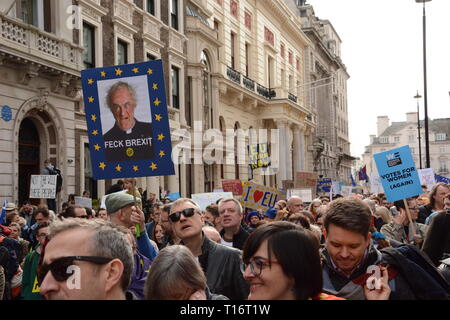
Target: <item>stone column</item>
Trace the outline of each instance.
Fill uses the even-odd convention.
[[[105,194],[105,180],[98,180],[97,183],[97,195],[98,199],[101,199]]]
[[[299,131],[300,147],[299,145],[300,159],[300,167],[302,171],[306,171],[306,159],[307,147],[305,143],[305,134],[304,127],[303,129]]]
[[[278,163],[277,183],[279,188],[282,188],[282,181],[286,179],[286,158],[288,155],[286,140],[287,141],[286,129],[287,125],[287,121],[283,120],[275,120],[276,125],[279,130],[279,141],[277,142],[279,146]]]
[[[160,200],[159,199],[159,194],[160,178],[158,177],[146,177],[147,187],[147,196],[148,198],[150,193],[154,193],[156,195],[156,199]]]
[[[290,126],[288,121],[288,124],[286,128],[286,143],[285,141],[287,154],[286,155],[286,180],[292,180],[293,178],[293,168],[292,170],[293,164],[293,133]]]
[[[174,167],[175,171],[175,175],[172,175],[168,176],[168,187],[169,193],[179,192],[179,174],[178,165],[175,165]]]
[[[294,170],[294,174],[293,172],[294,178],[296,172],[302,171],[302,167],[301,158],[302,157],[301,153],[303,152],[303,148],[301,147],[300,128],[297,124],[293,128],[293,156]]]

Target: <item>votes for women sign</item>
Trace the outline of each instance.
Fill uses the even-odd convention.
[[[130,177],[174,175],[174,167],[171,157],[172,152],[168,113],[167,109],[162,60],[155,60],[139,63],[98,68],[81,71],[85,110],[94,179],[106,179]]]
[[[378,154],[374,154],[374,158],[387,200],[389,202],[405,199],[422,193],[421,185],[414,161],[413,160],[409,146],[404,146],[399,148],[389,150]]]

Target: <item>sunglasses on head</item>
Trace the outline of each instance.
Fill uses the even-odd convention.
[[[99,257],[95,256],[70,256],[66,257],[62,257],[55,260],[49,264],[43,264],[38,268],[37,273],[37,279],[39,286],[40,286],[50,270],[56,281],[66,281],[73,273],[69,271],[69,267],[74,264],[74,261],[85,261],[101,265],[105,264],[113,260],[112,258]]]
[[[181,213],[182,214],[187,218],[190,217],[194,215],[196,209],[192,208],[187,208],[181,211],[171,213],[168,217],[170,221],[175,222],[179,221],[181,217]]]

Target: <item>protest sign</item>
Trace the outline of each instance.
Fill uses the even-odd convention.
[[[243,190],[242,186],[242,182],[239,180],[223,180],[222,183],[223,191],[226,192],[231,192],[234,194],[232,195],[238,196],[242,195]]]
[[[243,182],[243,191],[241,201],[242,206],[255,209],[262,209],[266,210],[275,206],[276,202],[280,199],[282,194],[280,190],[269,187],[266,187],[262,185],[258,185],[252,182]]]
[[[389,202],[404,199],[421,194],[422,192],[420,181],[411,153],[409,146],[404,146],[402,147],[393,149],[380,153],[374,154],[374,158],[387,200]]]
[[[267,142],[265,143],[253,144],[248,146],[249,158],[249,164],[251,169],[264,168],[270,166],[270,157],[268,151],[268,144]]]
[[[192,194],[191,199],[195,202],[200,206],[201,210],[205,210],[207,206],[211,204],[215,204],[217,200],[222,199],[229,198],[233,198],[233,194],[230,192],[213,192],[211,193],[206,193]]]
[[[308,203],[312,202],[312,191],[310,188],[306,188],[304,189],[289,189],[287,193],[287,197],[296,196],[300,197],[303,201],[304,202],[308,202]]]
[[[31,175],[30,188],[30,194],[29,198],[53,199],[56,197],[56,189],[57,175]]]
[[[318,176],[317,173],[313,172],[296,172],[295,174],[294,187],[297,188],[316,188]]]
[[[175,192],[173,193],[169,193],[167,196],[167,197],[170,201],[174,201],[180,198],[181,196],[179,192]]]
[[[419,169],[418,171],[420,182],[422,185],[426,185],[429,191],[436,183],[436,181],[434,172],[432,168],[427,168],[425,169]]]
[[[332,183],[332,179],[330,178],[319,178],[317,182],[317,192],[329,193],[331,191]]]
[[[92,210],[92,199],[90,198],[75,196],[75,203],[76,205],[80,205],[84,207],[91,208]]]
[[[383,193],[384,191],[381,180],[380,176],[376,173],[375,172],[371,172],[370,177],[370,192],[374,194]]]
[[[340,194],[341,192],[341,183],[338,181],[332,181],[332,190],[331,188],[332,193],[336,195],[336,194]]]
[[[450,179],[446,177],[439,175],[435,175],[435,178],[437,183],[439,182],[443,182],[447,184],[450,184]]]
[[[353,188],[352,186],[343,186],[341,189],[341,193],[343,197],[348,197],[352,194]]]
[[[93,178],[97,180],[130,177],[158,176],[175,174],[171,154],[172,150],[168,114],[166,100],[162,60],[156,60],[138,63],[81,70],[83,92],[91,158]],[[126,117],[119,116],[126,112]]]

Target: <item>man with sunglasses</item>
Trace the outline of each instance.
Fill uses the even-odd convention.
[[[38,281],[41,293],[47,300],[123,300],[127,298],[126,291],[130,284],[131,275],[133,268],[133,258],[132,249],[126,235],[127,230],[108,221],[100,219],[79,219],[69,218],[62,221],[55,221],[50,228],[50,240],[46,246],[43,262],[38,271]]]
[[[151,243],[145,227],[145,217],[143,213],[135,203],[142,200],[139,198],[135,198],[131,195],[126,193],[115,193],[108,195],[105,201],[107,212],[111,222],[129,229],[134,226],[139,225],[140,229],[140,234],[136,238],[139,252],[152,261],[153,261],[159,251],[155,248]]]
[[[42,249],[48,236],[49,232],[49,222],[43,222],[37,226],[36,233],[36,238],[38,245],[35,250],[29,253],[25,259],[25,262],[23,268],[22,282],[21,297],[25,300],[41,300],[40,290],[37,279],[37,270],[39,262],[41,258]]]
[[[186,198],[180,198],[173,203],[170,211],[169,220],[172,225],[174,233],[181,239],[181,243],[190,249],[193,254],[198,260],[206,276],[209,289],[214,293],[223,295],[232,300],[244,299],[248,298],[249,288],[248,284],[244,279],[240,270],[240,259],[241,251],[237,249],[228,247],[214,242],[205,236],[202,230],[204,218],[199,207],[193,200]]]

